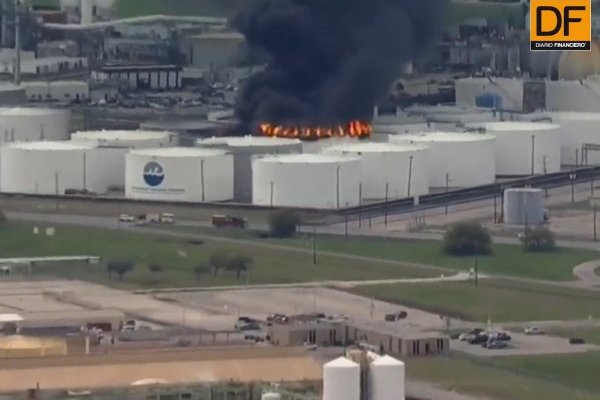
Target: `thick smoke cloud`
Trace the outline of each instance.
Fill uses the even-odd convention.
[[[439,32],[447,0],[244,0],[239,11],[232,20],[233,26],[245,35],[250,51],[267,56],[267,70],[253,76],[246,84],[238,99],[236,113],[246,128],[251,129],[261,122],[267,121],[279,124],[329,124],[358,119],[367,120],[371,117],[374,104],[385,96],[404,63],[410,60],[430,43]]]

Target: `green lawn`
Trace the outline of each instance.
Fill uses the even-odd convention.
[[[444,254],[441,249],[441,242],[433,241],[407,240],[366,237],[352,237],[346,241],[343,236],[322,235],[317,235],[317,247],[319,251],[324,251],[415,263],[442,267],[458,271],[468,271],[474,267],[474,257],[455,257]],[[560,249],[547,253],[532,253],[524,252],[520,247],[511,245],[494,245],[494,255],[478,257],[479,271],[483,273],[557,281],[575,280],[572,271],[575,266],[584,262],[600,258],[600,253],[592,250],[572,249]],[[219,235],[255,241],[264,241],[254,232],[235,230],[219,230],[207,228],[169,228],[165,229],[213,235]],[[265,241],[287,246],[308,247],[312,246],[312,235],[302,235],[302,237],[284,240],[270,239]]]
[[[396,266],[382,263],[367,263],[339,257],[319,257],[318,265],[312,265],[312,255],[283,250],[267,249],[250,245],[236,245],[214,241],[209,241],[201,245],[189,243],[187,239],[163,238],[151,235],[58,226],[56,237],[34,236],[30,226],[9,224],[0,228],[0,257],[53,256],[82,255],[101,256],[104,261],[111,259],[131,259],[137,263],[135,270],[121,284],[132,287],[137,287],[245,284],[248,279],[244,275],[239,282],[231,272],[220,272],[217,278],[208,273],[197,283],[192,271],[200,263],[205,262],[212,254],[222,252],[233,255],[237,254],[251,257],[255,260],[248,278],[252,284],[267,283],[287,283],[337,279],[342,280],[360,280],[431,276],[437,274],[417,268]],[[45,267],[35,266],[34,273],[45,275],[66,276],[70,278],[85,279],[106,283],[108,279],[104,266],[50,265]],[[163,265],[166,272],[151,274],[146,266],[152,262]],[[186,256],[181,258],[180,252],[184,252]]]
[[[544,367],[544,361],[553,361],[538,357],[532,358],[540,361],[525,365],[517,357],[514,362],[511,356],[504,361],[466,358],[461,356],[452,356],[448,358],[423,358],[407,360],[407,374],[409,378],[433,382],[440,388],[499,400],[590,400],[597,399],[600,392],[597,384],[594,380],[597,372],[597,361],[598,355],[594,354],[595,360],[590,360],[585,356],[575,356],[571,359],[565,359],[564,375],[556,376],[558,365],[552,363]],[[592,367],[596,368],[583,371],[581,379],[579,377],[580,369],[568,371],[568,367],[579,368]]]
[[[365,286],[353,289],[353,293],[371,297],[390,302],[415,307],[444,315],[457,317],[472,321],[485,322],[489,317],[494,322],[509,322],[555,320],[573,320],[586,319],[590,314],[595,318],[600,317],[600,294],[594,292],[543,285],[538,285],[510,282],[499,280],[481,280],[477,288],[471,283],[438,283]]]

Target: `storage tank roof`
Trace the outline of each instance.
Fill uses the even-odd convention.
[[[340,357],[336,359],[329,362],[324,365],[324,367],[346,368],[354,368],[359,367],[359,365],[345,357]]]
[[[5,116],[36,116],[63,113],[67,110],[57,109],[42,108],[26,107],[16,107],[8,108],[0,108],[0,115]]]
[[[421,142],[471,142],[492,140],[496,138],[492,135],[474,133],[446,132],[427,132],[423,133],[391,136],[390,139],[392,143],[396,140],[414,141]]]
[[[388,355],[384,355],[384,356],[376,358],[371,364],[371,365],[376,366],[404,366],[403,362],[392,357]]]
[[[389,153],[410,152],[427,150],[426,146],[389,143],[367,142],[365,143],[345,144],[333,146],[326,148],[327,151],[361,153]]]
[[[298,139],[275,138],[259,136],[242,136],[238,137],[232,136],[227,137],[215,137],[202,140],[202,139],[197,142],[203,144],[221,144],[233,147],[260,146],[283,146],[288,145],[301,144],[302,142]]]
[[[182,157],[180,158],[193,157],[208,157],[221,156],[229,153],[226,150],[214,149],[174,147],[172,148],[166,148],[144,149],[130,151],[131,155],[150,156],[171,158]]]
[[[290,154],[288,155],[272,155],[260,157],[260,161],[267,162],[285,163],[294,164],[327,164],[345,162],[354,161],[358,161],[361,159],[357,156],[338,155],[330,154]]]
[[[124,140],[132,141],[133,140],[150,140],[154,139],[158,140],[167,138],[175,133],[170,132],[148,131],[134,130],[108,130],[104,131],[85,131],[73,133],[72,138],[88,140],[105,140],[109,141]]]
[[[534,131],[551,130],[560,127],[556,124],[548,123],[526,122],[509,121],[505,122],[495,122],[485,123],[481,125],[484,128],[489,131],[494,131],[498,132],[507,131]]]
[[[83,144],[79,144],[68,142],[64,142],[40,141],[35,142],[17,142],[7,145],[8,148],[22,150],[45,151],[58,151],[56,150],[64,151],[87,150],[94,148],[94,146],[87,145]]]

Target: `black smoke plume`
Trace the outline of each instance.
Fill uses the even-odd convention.
[[[266,70],[251,77],[241,92],[236,107],[236,113],[245,129],[254,130],[258,123],[265,122],[287,125],[335,124],[356,120],[370,120],[374,105],[388,94],[390,87],[398,76],[404,63],[411,60],[430,44],[441,29],[447,0],[244,0],[239,10],[232,20],[232,25],[244,35],[249,51],[266,56]]]

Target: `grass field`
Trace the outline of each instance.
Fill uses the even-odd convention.
[[[560,361],[565,363],[564,367],[555,363],[557,359],[537,357],[531,359],[541,361],[524,362],[519,358],[508,357],[506,361],[477,359],[453,356],[449,358],[423,358],[407,360],[407,374],[409,378],[434,382],[441,388],[488,398],[507,400],[567,400],[588,400],[597,399],[599,393],[596,376],[598,355],[571,356]],[[589,368],[582,371],[578,369],[569,370],[568,368]],[[555,375],[560,371],[565,373],[560,376]]]
[[[600,345],[600,326],[596,327],[587,327],[557,328],[555,327],[546,329],[548,333],[557,336],[567,338],[582,338],[588,343]]]
[[[390,302],[418,308],[445,315],[457,317],[472,321],[485,322],[489,317],[494,322],[558,320],[573,320],[586,319],[590,315],[596,318],[600,317],[600,294],[593,292],[543,285],[538,285],[510,282],[499,280],[481,280],[477,288],[471,283],[451,283],[404,284],[369,286],[365,286],[353,289],[353,293],[371,297]]]
[[[352,237],[346,240],[341,236],[317,235],[317,247],[319,251],[334,252],[421,264],[438,266],[458,271],[467,271],[474,267],[474,257],[455,257],[446,255],[441,251],[441,242],[431,241],[403,240],[367,237]],[[517,246],[505,245],[495,245],[493,256],[483,256],[478,258],[479,272],[484,273],[558,281],[575,280],[572,271],[574,267],[584,262],[600,258],[600,253],[592,250],[570,249],[560,249],[547,253],[527,253]],[[228,230],[218,230],[207,228],[183,228],[183,231],[214,235],[220,235],[255,241],[265,241],[259,238],[255,232]],[[288,246],[311,246],[312,235],[302,235],[298,238],[281,240],[271,239],[266,241]]]
[[[203,275],[200,281],[196,283],[193,270],[200,263],[205,263],[213,253],[223,253],[253,257],[254,262],[248,278],[250,283],[287,283],[334,279],[347,280],[379,279],[430,276],[434,275],[421,269],[378,263],[368,263],[337,257],[321,256],[317,266],[312,264],[312,255],[290,251],[269,249],[254,246],[238,245],[210,241],[200,245],[191,243],[185,239],[167,239],[151,235],[66,227],[58,227],[56,237],[34,236],[30,226],[9,224],[0,228],[0,257],[53,256],[82,255],[99,256],[105,259],[129,259],[136,262],[136,269],[121,283],[126,286],[137,287],[246,284],[247,280],[244,275],[239,282],[232,272],[220,272],[216,278],[209,274]],[[103,266],[51,265],[46,267],[36,266],[33,270],[38,274],[59,276],[108,283],[107,272]],[[151,274],[147,267],[150,262],[159,264],[166,268],[164,272]],[[180,256],[181,251],[185,253],[185,257]]]

